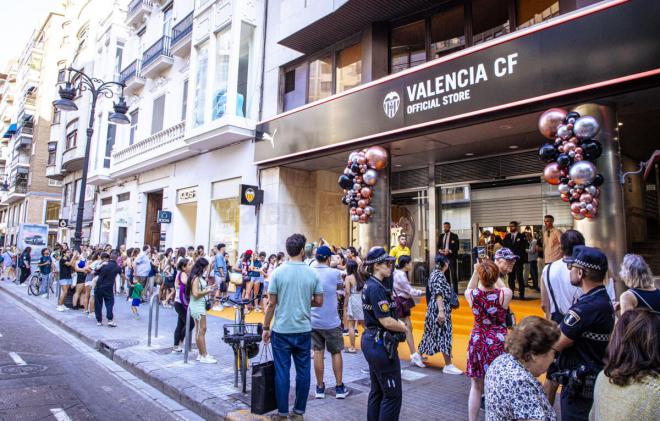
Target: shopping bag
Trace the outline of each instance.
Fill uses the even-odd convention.
[[[260,362],[252,365],[251,390],[251,411],[252,413],[261,415],[277,409],[277,404],[275,396],[275,366],[273,360],[268,360],[268,345],[264,345]],[[265,358],[268,361],[261,361]]]

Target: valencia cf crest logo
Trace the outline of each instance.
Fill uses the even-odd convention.
[[[253,202],[255,198],[256,194],[255,190],[251,188],[249,188],[245,190],[245,198],[247,201],[248,202]]]
[[[400,97],[398,93],[394,91],[390,91],[385,97],[383,103],[383,109],[386,116],[391,119],[395,117],[398,111],[400,104]]]

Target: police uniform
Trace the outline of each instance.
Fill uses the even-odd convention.
[[[571,306],[560,325],[561,332],[573,342],[572,346],[564,349],[561,353],[558,366],[561,371],[576,370],[582,366],[586,367],[587,373],[595,378],[596,374],[603,369],[606,350],[614,325],[614,311],[607,292],[605,286],[601,285],[589,291],[580,297],[576,303]],[[581,393],[584,388],[572,382],[565,382],[561,395],[561,413],[563,421],[588,420],[591,407],[593,403],[593,396],[585,396]],[[572,258],[563,259],[568,263],[583,267],[607,271],[607,258],[598,249],[582,246],[576,246]]]
[[[394,317],[395,304],[390,290],[386,288],[380,280],[372,276],[366,281],[362,294],[364,320],[366,329],[361,339],[361,348],[369,366],[371,385],[368,401],[367,421],[387,421],[398,420],[402,402],[402,393],[400,361],[396,352],[394,358],[390,359],[383,343],[383,333],[386,329],[379,323],[379,318]],[[377,264],[387,260],[393,260],[381,247],[380,250],[372,250],[367,257],[366,265],[375,260]],[[382,254],[377,253],[382,250]]]

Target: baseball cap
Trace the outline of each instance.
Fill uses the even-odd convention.
[[[608,269],[608,263],[606,255],[598,248],[581,245],[578,245],[574,247],[572,256],[563,258],[563,262],[572,265],[583,268],[595,270],[601,272],[606,272]]]
[[[316,252],[316,256],[322,258],[326,258],[331,256],[335,254],[332,251],[329,247],[324,245],[317,248]]]
[[[251,256],[253,253],[253,251],[249,249],[247,251],[246,249],[245,255],[247,256]]]
[[[387,261],[395,261],[396,259],[395,257],[391,256],[387,253],[383,247],[372,247],[369,252],[364,263],[368,265],[381,263]]]
[[[494,255],[495,260],[500,259],[511,260],[515,260],[519,258],[520,257],[516,255],[508,248],[502,248],[496,251],[495,256]]]

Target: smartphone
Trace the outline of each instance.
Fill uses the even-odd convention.
[[[477,251],[478,257],[479,259],[483,259],[487,257],[486,250],[486,248],[481,246],[479,247],[477,247]]]

